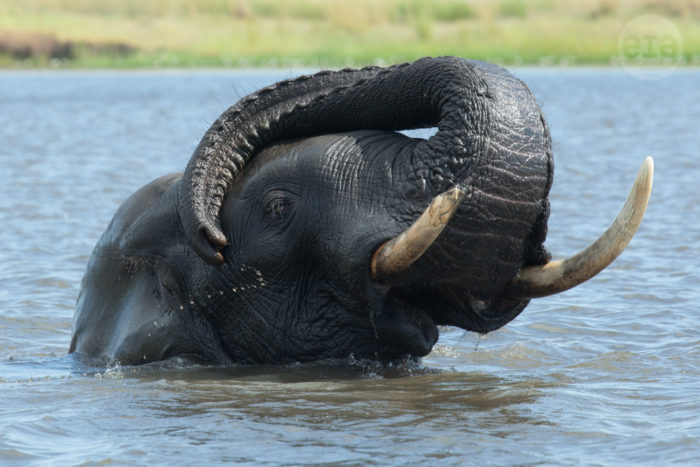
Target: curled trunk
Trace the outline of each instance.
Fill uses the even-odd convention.
[[[448,232],[442,236],[455,243],[445,251],[451,256],[477,251],[493,250],[494,243],[506,241],[503,251],[504,267],[488,271],[491,279],[514,273],[521,263],[538,263],[548,214],[547,196],[551,182],[552,168],[549,134],[534,99],[523,84],[498,66],[443,56],[390,67],[324,72],[280,83],[256,92],[226,111],[207,132],[187,166],[179,196],[179,215],[189,243],[202,258],[211,264],[219,264],[224,260],[220,251],[227,243],[220,226],[219,213],[225,196],[236,176],[254,154],[272,141],[309,135],[360,129],[397,130],[436,126],[439,131],[428,140],[419,141],[401,161],[402,169],[411,172],[405,177],[414,185],[410,191],[423,193],[423,201],[416,201],[416,208],[422,210],[434,195],[456,184],[464,189],[467,198]],[[460,275],[484,276],[467,266]],[[484,234],[493,235],[492,241],[483,242]],[[439,257],[430,260],[439,263],[449,258]]]

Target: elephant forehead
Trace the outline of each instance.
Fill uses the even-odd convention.
[[[323,181],[332,189],[344,192],[355,189],[376,189],[392,179],[392,167],[402,143],[406,143],[409,139],[402,135],[390,132],[365,130],[345,133],[328,134],[275,143],[261,151],[246,170],[245,179],[257,174],[272,178],[298,176],[303,183],[313,183]]]

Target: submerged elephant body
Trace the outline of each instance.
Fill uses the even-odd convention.
[[[527,87],[503,69],[484,63],[445,57],[391,67],[327,72],[283,82],[256,92],[225,112],[205,135],[183,175],[163,176],[140,190],[122,205],[92,254],[78,302],[70,351],[98,361],[134,364],[181,356],[208,362],[278,363],[353,356],[384,359],[426,355],[438,339],[438,325],[451,325],[482,333],[502,327],[524,309],[529,298],[508,292],[510,285],[524,267],[545,264],[549,258],[544,248],[553,170],[550,136],[542,114]],[[404,268],[380,277],[370,272],[378,249],[410,227],[437,195],[457,186],[462,198],[442,232]],[[427,140],[410,138],[395,130],[437,126],[437,133]]]

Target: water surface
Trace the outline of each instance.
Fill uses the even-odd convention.
[[[165,173],[182,171],[201,136],[215,118],[244,94],[292,74],[277,72],[2,72],[0,83],[0,464],[204,464],[234,462],[257,464],[526,464],[694,464],[700,456],[700,285],[697,262],[700,257],[700,135],[700,70],[681,70],[660,81],[640,80],[622,70],[578,69],[574,70],[518,69],[514,72],[528,83],[541,104],[552,130],[556,163],[548,246],[555,256],[571,255],[597,237],[618,212],[643,157],[653,155],[656,163],[655,185],[647,216],[629,249],[609,268],[584,286],[554,297],[536,300],[509,326],[484,337],[445,327],[435,350],[418,365],[408,363],[385,367],[366,362],[260,367],[198,367],[175,361],[141,367],[89,368],[66,356],[75,302],[89,254],[119,204],[140,186]]]

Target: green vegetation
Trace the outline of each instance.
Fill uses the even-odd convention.
[[[429,55],[457,55],[506,64],[617,64],[621,58],[636,59],[639,64],[700,63],[700,0],[295,0],[1,0],[0,5],[0,67],[228,67],[357,66],[374,63],[392,63]],[[651,42],[624,42],[625,50],[620,49],[621,34],[632,21],[638,38],[665,35],[670,23],[672,43],[653,48]],[[666,29],[660,32],[656,19],[633,21],[644,15],[656,15],[665,18]]]

